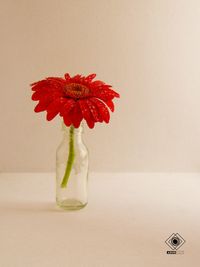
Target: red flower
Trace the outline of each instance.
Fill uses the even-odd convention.
[[[113,113],[114,109],[114,105],[112,101],[114,97],[119,97],[118,93],[111,89],[112,87],[99,80],[93,81],[97,74],[91,74],[86,77],[79,75],[72,77],[67,73],[64,78],[54,77],[50,77],[40,81],[31,84],[32,89],[34,92],[32,96],[32,100],[37,101],[39,100],[39,102],[35,108],[35,112],[47,111],[47,119],[48,121],[52,120],[55,116],[59,114],[63,119],[66,126],[74,125],[75,129],[79,127],[82,120],[85,119],[89,127],[93,128],[96,122],[104,122],[108,123],[110,118],[108,107]]]

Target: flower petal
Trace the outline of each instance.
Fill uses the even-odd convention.
[[[46,88],[44,87],[48,85],[47,84],[46,80],[42,80],[31,84],[32,90],[35,91],[40,90]]]
[[[90,98],[90,102],[91,101],[97,106],[100,113],[103,119],[106,123],[109,123],[110,117],[110,115],[108,109],[104,103],[98,99],[96,98]]]
[[[114,112],[114,104],[112,100],[107,100],[109,101],[104,101],[107,106],[109,107],[112,112]]]
[[[77,83],[81,81],[81,75],[75,75],[75,76],[71,78],[71,82],[76,82],[74,83],[78,82]]]
[[[71,110],[72,116],[72,122],[75,128],[78,128],[79,127],[81,122],[83,118],[83,117],[79,104],[79,102],[76,102],[76,103],[72,111]]]
[[[94,126],[94,120],[91,113],[86,101],[84,100],[80,100],[78,101],[80,106],[80,107],[83,117],[86,121],[89,127],[89,128],[93,128]]]
[[[49,77],[45,79],[47,80],[45,81],[49,82],[49,83],[53,88],[58,89],[63,89],[63,86],[65,86],[66,82],[63,78],[55,77]]]
[[[108,87],[105,86],[103,87],[98,90],[93,91],[93,96],[99,98],[104,101],[112,100],[115,97],[120,97],[118,93],[117,93],[113,90],[108,88]]]
[[[73,99],[71,99],[67,98],[69,99],[64,99],[63,105],[62,106],[60,110],[60,115],[63,116],[67,114],[75,105],[75,100]]]
[[[90,83],[96,76],[96,74],[91,74],[86,77],[85,78],[85,82],[86,82]]]
[[[41,99],[46,96],[47,93],[44,91],[35,91],[32,96],[32,100],[36,101]]]
[[[70,73],[67,73],[63,76],[65,76],[66,81],[69,81],[71,78],[69,74]]]
[[[71,127],[72,121],[72,114],[69,110],[69,112],[64,114],[63,117],[63,118],[65,125],[69,127],[70,125]]]
[[[34,110],[35,112],[39,112],[44,111],[46,110],[48,106],[53,100],[52,96],[47,96],[43,98],[42,98],[36,106]]]
[[[60,111],[60,110],[62,103],[62,99],[58,99],[60,98],[56,99],[48,106],[46,110],[47,110],[47,115],[46,117],[48,121],[52,120]]]
[[[95,122],[102,122],[103,120],[103,119],[100,113],[99,112],[99,111],[95,104],[88,99],[87,101],[86,99],[87,103],[87,104],[89,108]]]
[[[97,80],[91,83],[92,86],[97,88],[98,87],[102,87],[105,83],[103,81]]]
[[[43,92],[44,91],[52,94],[56,92],[60,94],[63,94],[63,89],[66,83],[66,82],[63,78],[50,77],[46,79],[32,84],[32,90],[35,91],[39,91]]]
[[[73,109],[76,104],[76,102],[72,99],[65,99],[64,101],[64,105],[61,107],[60,114],[63,118],[64,122],[66,126],[70,126],[72,123],[72,116],[73,112],[72,114]]]

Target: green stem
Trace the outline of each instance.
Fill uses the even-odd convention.
[[[63,188],[67,187],[68,179],[69,179],[72,168],[74,161],[75,156],[74,145],[74,128],[75,127],[71,126],[69,132],[69,152],[68,156],[67,165],[66,167],[64,176],[62,181],[61,186]]]

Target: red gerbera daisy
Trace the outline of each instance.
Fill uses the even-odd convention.
[[[31,99],[39,102],[35,108],[35,112],[47,111],[47,119],[48,121],[52,120],[55,116],[59,114],[63,119],[66,126],[70,126],[72,125],[77,129],[80,125],[81,121],[84,119],[87,123],[90,128],[93,128],[96,122],[109,122],[110,116],[108,108],[113,112],[114,110],[113,97],[119,97],[119,94],[112,89],[111,85],[108,85],[103,82],[98,80],[94,81],[93,80],[96,76],[96,74],[91,74],[86,77],[79,75],[72,77],[67,73],[64,78],[54,77],[49,77],[43,80],[31,84],[32,89],[34,92]]]

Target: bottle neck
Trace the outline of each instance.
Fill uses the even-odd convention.
[[[74,126],[67,127],[63,122],[62,126],[62,130],[64,134],[64,138],[67,138],[68,139],[73,137],[74,139],[75,140],[80,142],[81,141],[82,141],[83,126],[82,123],[80,124],[79,128],[74,128]]]

